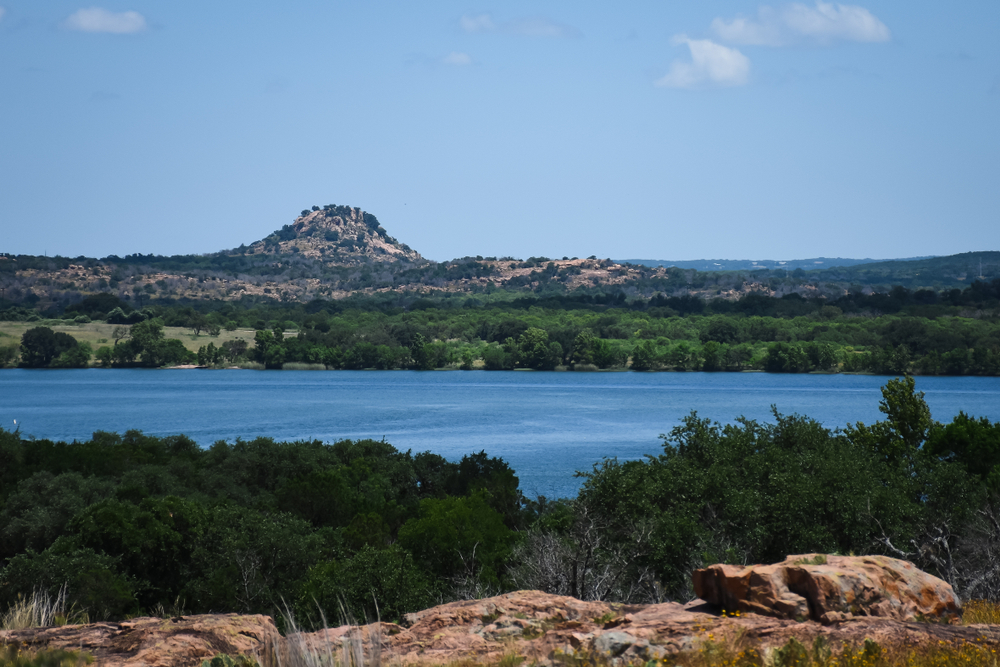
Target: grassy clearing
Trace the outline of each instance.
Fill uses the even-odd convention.
[[[102,346],[114,346],[113,331],[117,325],[100,322],[93,322],[85,324],[77,324],[67,320],[43,320],[35,322],[0,322],[0,344],[8,344],[12,342],[19,342],[25,331],[36,326],[46,326],[57,332],[63,332],[72,335],[78,342],[89,342],[94,350]],[[196,336],[190,328],[176,327],[164,327],[164,338],[180,340],[188,350],[194,352],[211,342],[217,347],[225,342],[241,338],[252,345],[254,340],[255,331],[251,329],[238,329],[231,332],[224,330],[216,337],[209,336],[205,331]]]

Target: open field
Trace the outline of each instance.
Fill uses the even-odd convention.
[[[19,342],[25,331],[36,326],[46,326],[57,332],[66,332],[81,342],[88,342],[96,351],[100,346],[114,346],[114,328],[121,326],[127,329],[127,325],[115,325],[102,322],[93,322],[85,324],[76,324],[66,320],[44,320],[33,322],[20,322],[0,321],[0,345],[8,345],[13,342]],[[255,333],[254,329],[237,329],[231,332],[224,330],[217,336],[210,336],[204,331],[197,335],[188,327],[164,327],[165,339],[179,339],[189,351],[194,352],[211,342],[218,346],[227,341],[242,338],[252,345]],[[294,331],[286,335],[294,335]]]

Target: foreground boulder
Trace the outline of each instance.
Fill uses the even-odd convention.
[[[701,598],[728,611],[750,612],[773,617],[800,620],[808,619],[828,623],[846,620],[858,616],[880,617],[908,621],[953,617],[960,613],[960,603],[951,586],[942,580],[919,570],[910,562],[883,556],[843,556],[808,554],[787,557],[785,561],[771,565],[738,566],[719,564],[693,572],[695,593]]]
[[[205,660],[220,654],[236,656],[255,653],[281,640],[272,618],[267,616],[226,614],[185,616],[168,619],[143,617],[116,623],[109,622],[7,631],[0,631],[0,646],[12,645],[26,652],[58,649],[78,652],[92,656],[100,667],[198,667]]]

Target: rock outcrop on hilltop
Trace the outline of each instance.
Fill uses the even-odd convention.
[[[239,254],[285,254],[300,253],[304,256],[339,264],[363,263],[367,260],[386,262],[397,261],[422,262],[423,258],[418,253],[389,235],[375,216],[360,209],[347,206],[328,205],[322,208],[316,207],[302,212],[291,225],[286,225],[265,238],[241,250]]]
[[[731,611],[749,612],[781,618],[829,622],[847,619],[860,615],[911,621],[923,618],[939,618],[958,615],[960,608],[959,600],[949,584],[918,569],[910,562],[884,556],[846,556],[808,554],[789,556],[780,563],[745,567],[719,564],[693,572],[695,593],[702,599]]]
[[[31,649],[52,648],[79,650],[93,655],[99,664],[111,667],[166,666],[195,667],[214,655],[280,656],[280,664],[300,664],[294,656],[309,653],[335,657],[345,664],[443,665],[462,662],[495,663],[511,653],[541,665],[567,664],[583,658],[616,665],[652,660],[701,647],[706,642],[739,641],[741,646],[765,649],[783,645],[793,638],[807,645],[822,637],[828,646],[859,645],[870,638],[883,646],[937,645],[941,642],[968,642],[981,647],[1000,647],[1000,626],[964,626],[943,622],[917,622],[902,620],[924,614],[927,620],[947,621],[958,605],[948,585],[899,561],[874,557],[844,558],[828,564],[801,564],[795,556],[778,565],[747,568],[758,573],[744,590],[751,596],[767,592],[775,601],[783,595],[777,584],[804,572],[820,596],[800,595],[806,602],[833,608],[833,599],[853,596],[870,616],[842,613],[824,618],[822,623],[810,620],[823,606],[818,606],[799,620],[774,613],[756,597],[754,611],[726,613],[705,601],[636,605],[581,600],[534,591],[520,591],[485,599],[455,602],[407,615],[403,622],[348,626],[281,637],[270,617],[225,615],[134,619],[124,622],[0,632],[0,643]],[[736,595],[739,569],[713,565],[696,576],[703,591],[730,605],[728,595]]]

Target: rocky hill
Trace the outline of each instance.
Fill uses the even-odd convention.
[[[282,255],[300,253],[304,256],[341,265],[356,265],[370,261],[387,262],[403,260],[411,262],[422,262],[423,258],[418,253],[389,235],[375,216],[358,208],[346,206],[328,205],[321,208],[317,206],[302,211],[292,224],[284,226],[270,235],[248,247],[244,246],[232,252],[236,254],[249,254]]]
[[[576,294],[615,298],[660,296],[734,300],[750,294],[778,297],[793,295],[836,299],[851,292],[888,293],[894,285],[936,291],[966,287],[973,282],[1000,279],[1000,252],[982,252],[920,260],[886,262],[808,271],[758,266],[749,270],[704,270],[616,262],[609,259],[528,257],[527,261],[510,257],[465,257],[443,262],[430,261],[390,235],[375,216],[356,207],[331,205],[303,210],[292,223],[249,245],[206,255],[134,255],[93,258],[41,257],[0,253],[0,308],[25,305],[41,311],[64,308],[94,293],[109,292],[138,306],[183,301],[263,299],[296,302],[385,293],[488,295],[498,290],[548,297]]]

